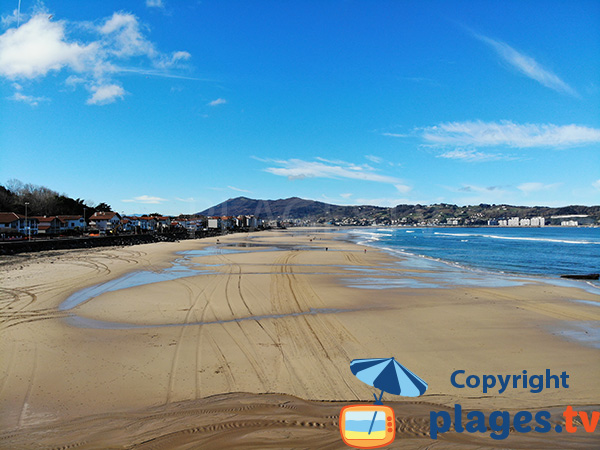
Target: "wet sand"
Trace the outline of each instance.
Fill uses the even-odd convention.
[[[507,440],[495,441],[485,434],[447,432],[435,442],[429,438],[429,411],[449,410],[455,404],[484,411],[551,410],[553,423],[564,424],[560,413],[566,405],[592,412],[600,403],[600,350],[571,332],[585,326],[598,330],[598,296],[580,289],[524,281],[508,287],[453,286],[441,288],[417,287],[419,282],[430,283],[434,273],[420,274],[389,254],[351,244],[328,232],[288,230],[229,236],[181,243],[158,243],[125,248],[65,251],[28,257],[3,258],[0,268],[0,448],[267,448],[345,448],[336,425],[343,404],[372,401],[374,389],[361,383],[348,369],[351,359],[392,356],[429,383],[427,394],[414,400],[385,394],[383,401],[396,409],[398,438],[390,448],[424,448],[433,444],[442,448],[592,448],[600,444],[596,433],[512,433]],[[483,393],[481,389],[457,389],[450,384],[451,373],[460,368],[468,374],[542,374],[549,368],[553,374],[569,373],[569,387],[533,393],[521,388]],[[415,285],[374,290],[349,287],[375,275],[380,278],[412,280]],[[178,260],[172,279],[142,286],[131,282],[138,272],[163,273],[171,267]],[[63,303],[84,288],[112,282],[111,289],[97,290],[70,303]]]

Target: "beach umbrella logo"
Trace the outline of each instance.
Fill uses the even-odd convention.
[[[411,397],[417,397],[424,394],[428,387],[425,381],[392,358],[354,359],[350,364],[351,371],[361,381],[380,390],[379,398],[374,394],[375,402],[371,405],[349,405],[342,408],[339,424],[342,438],[346,444],[352,447],[365,449],[382,447],[387,445],[395,440],[395,417],[393,409],[381,403],[384,391],[390,394]]]

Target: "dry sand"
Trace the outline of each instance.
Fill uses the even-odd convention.
[[[530,282],[514,287],[484,287],[362,289],[349,287],[344,280],[370,278],[374,274],[419,279],[389,254],[351,244],[328,232],[291,230],[243,234],[205,240],[150,244],[124,248],[82,250],[4,257],[0,269],[0,448],[345,448],[336,425],[342,405],[370,401],[375,390],[359,381],[348,369],[351,359],[392,356],[429,383],[427,394],[415,400],[384,394],[384,402],[396,410],[397,439],[389,448],[471,448],[598,448],[600,433],[512,433],[508,439],[496,442],[485,434],[448,432],[433,442],[429,436],[429,411],[449,410],[457,403],[467,410],[551,410],[553,424],[563,423],[561,412],[567,404],[590,412],[600,410],[600,350],[563,336],[583,324],[597,329],[600,313],[597,296],[580,289]],[[481,389],[457,389],[450,384],[451,373],[462,368],[469,374],[543,374],[547,368],[554,374],[569,373],[569,388],[548,389],[536,394],[522,388],[483,393]],[[126,288],[139,271],[161,272],[180,258],[187,271],[198,270],[198,275]],[[110,280],[120,280],[116,287],[68,310],[58,308],[72,294]],[[182,256],[174,252],[205,249],[210,251]]]

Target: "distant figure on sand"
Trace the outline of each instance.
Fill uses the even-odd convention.
[[[328,251],[328,247],[326,247],[325,250]]]

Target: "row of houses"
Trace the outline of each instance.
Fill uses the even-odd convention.
[[[514,217],[507,219],[500,219],[494,222],[492,220],[487,223],[490,225],[496,225],[502,227],[545,227],[545,218],[540,216],[541,217],[525,218]]]
[[[90,227],[103,232],[114,230],[125,231],[162,231],[172,227],[179,228],[183,228],[190,231],[209,229],[216,229],[224,231],[236,229],[255,229],[263,226],[263,222],[261,219],[251,215],[233,216],[213,216],[209,217],[192,215],[193,216],[181,215],[177,217],[157,216],[125,216],[121,217],[118,213],[112,212],[96,212],[90,219]]]
[[[534,227],[555,226],[559,225],[565,227],[587,226],[596,224],[594,218],[587,215],[556,215],[547,219],[543,217],[524,218],[514,217],[506,219],[490,219],[487,224],[491,226],[510,227]]]
[[[11,234],[28,234],[32,235],[45,234],[59,234],[71,230],[84,230],[86,226],[83,216],[72,215],[46,216],[26,216],[12,212],[0,212],[0,234],[6,235]]]
[[[93,214],[87,223],[83,216],[70,215],[48,216],[25,216],[12,212],[0,212],[0,235],[5,236],[16,234],[29,235],[57,235],[72,231],[96,231],[101,234],[112,232],[160,232],[175,228],[183,228],[191,232],[198,230],[212,229],[225,231],[236,229],[256,229],[263,226],[263,221],[255,216],[219,216],[211,217],[182,215],[178,217],[158,216],[122,216],[115,212],[105,212],[101,211]]]

